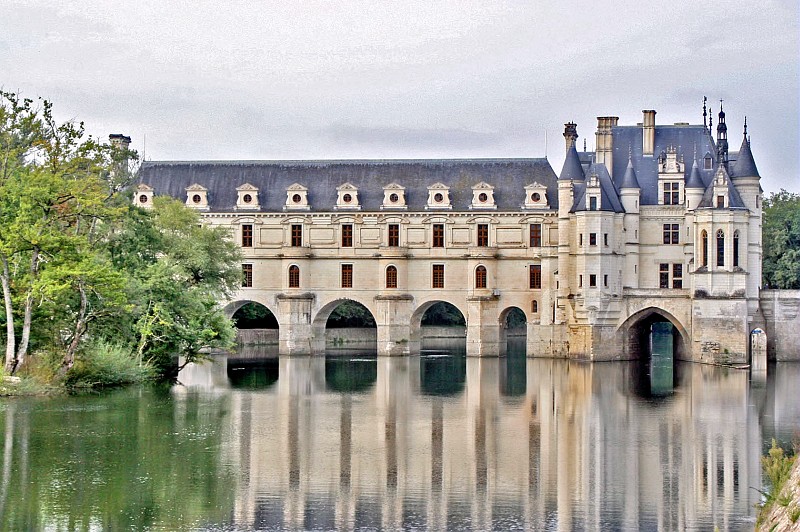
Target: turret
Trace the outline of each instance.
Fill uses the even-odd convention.
[[[568,217],[568,214],[573,204],[573,181],[585,181],[585,176],[574,142],[567,150],[565,161],[558,179],[559,201],[559,217]]]
[[[720,100],[720,110],[718,115],[717,136],[717,142],[716,144],[717,148],[718,162],[724,165],[726,170],[728,165],[728,151],[727,128],[725,121],[725,113],[722,109],[722,100]]]
[[[695,210],[701,202],[705,190],[705,186],[702,179],[697,161],[695,160],[692,167],[691,172],[685,183],[685,190],[686,206],[687,210]]]
[[[620,188],[620,199],[625,211],[623,220],[625,249],[624,266],[625,270],[623,278],[625,287],[639,288],[639,259],[640,197],[641,189],[630,157]]]
[[[640,186],[630,157],[620,188],[621,201],[626,213],[639,213]]]

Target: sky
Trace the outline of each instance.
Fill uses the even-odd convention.
[[[739,149],[746,114],[752,149],[766,191],[800,191],[800,9],[797,0],[673,0],[665,3],[636,0],[404,0],[138,1],[0,0],[0,88],[30,97],[43,97],[53,102],[58,119],[84,121],[89,133],[105,139],[110,132],[131,135],[134,148],[148,160],[547,157],[558,174],[564,159],[563,123],[574,120],[591,151],[598,116],[620,116],[620,125],[641,123],[643,109],[656,109],[656,124],[702,123],[702,98],[706,95],[716,116],[723,98],[732,152]]]

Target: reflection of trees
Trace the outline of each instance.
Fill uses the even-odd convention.
[[[232,318],[235,324],[238,329],[277,329],[279,326],[275,317],[267,307],[254,302],[248,302],[238,310],[234,314]]]
[[[334,328],[361,327],[376,327],[375,320],[371,313],[366,307],[359,303],[354,301],[346,300],[337,306],[330,315],[327,322],[327,327]]]
[[[157,528],[170,530],[185,529],[209,522],[223,523],[229,520],[235,494],[233,479],[219,466],[220,420],[225,414],[226,402],[189,395],[174,400],[155,392],[130,389],[109,395],[53,401],[32,400],[18,405],[15,414],[6,413],[4,423],[16,427],[13,443],[6,440],[6,449],[12,443],[13,465],[5,507],[0,519],[0,530],[80,529],[124,530]]]
[[[466,323],[463,315],[454,305],[444,302],[438,302],[430,307],[425,313],[420,324],[424,326],[465,326]]]

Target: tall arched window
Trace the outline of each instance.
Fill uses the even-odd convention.
[[[705,229],[701,233],[701,266],[706,267],[708,264],[708,235]]]
[[[482,288],[486,288],[487,284],[487,272],[485,266],[478,266],[475,271],[475,288],[481,289]]]
[[[539,312],[538,305],[538,301],[533,299],[531,307],[531,312],[533,313],[537,313]]]
[[[397,288],[397,267],[389,265],[386,269],[386,288]]]
[[[717,252],[717,260],[716,264],[720,267],[724,266],[724,245],[725,247],[724,240],[724,233],[721,229],[716,232]]]
[[[289,268],[289,288],[299,288],[300,284],[300,268],[296,265],[291,265]]]
[[[735,230],[733,237],[733,254],[732,258],[734,267],[739,267],[739,230]]]

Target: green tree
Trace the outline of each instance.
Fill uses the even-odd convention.
[[[800,195],[783,190],[772,194],[764,200],[763,217],[763,280],[765,286],[784,289],[800,289]]]

